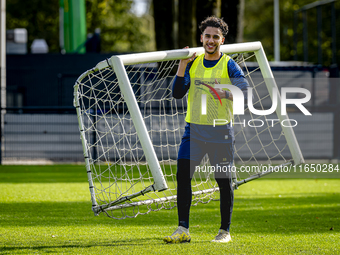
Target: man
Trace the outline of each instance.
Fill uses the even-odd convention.
[[[178,99],[184,96],[188,91],[188,103],[186,119],[187,123],[178,154],[177,169],[177,201],[179,225],[176,231],[170,236],[164,238],[165,243],[172,243],[191,242],[189,231],[189,215],[192,198],[191,179],[196,167],[207,152],[212,166],[232,166],[233,160],[234,131],[230,122],[233,118],[232,107],[233,96],[230,91],[221,88],[217,88],[217,84],[232,84],[240,88],[244,93],[249,86],[240,67],[228,56],[220,52],[220,47],[224,42],[228,29],[227,24],[221,19],[214,17],[209,17],[200,24],[201,38],[205,53],[199,56],[195,54],[191,57],[180,61],[173,86],[173,96]],[[215,178],[220,190],[220,203],[221,225],[217,235],[212,242],[230,242],[231,238],[229,233],[233,206],[233,192],[231,171],[215,171]],[[230,121],[227,125],[214,125],[216,118]]]

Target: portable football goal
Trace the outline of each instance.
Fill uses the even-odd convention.
[[[74,87],[74,104],[76,108],[92,203],[92,209],[96,215],[103,212],[110,217],[120,219],[163,209],[170,209],[176,206],[176,170],[178,150],[184,130],[187,104],[187,95],[182,99],[173,99],[172,94],[172,83],[180,60],[192,56],[194,52],[204,54],[204,48],[185,49],[113,56],[99,63],[93,68],[82,74],[77,80]],[[247,182],[289,166],[301,164],[304,160],[288,116],[280,114],[280,96],[278,96],[278,107],[273,115],[255,115],[246,107],[244,115],[234,115],[235,138],[233,182],[235,188]],[[270,108],[273,96],[272,92],[277,86],[260,42],[224,45],[220,47],[221,52],[232,57],[242,68],[253,92],[253,106],[260,111]],[[209,159],[206,155],[201,162],[201,171],[196,171],[192,180],[193,204],[204,203],[219,198],[218,187],[214,179],[214,172],[209,170]]]

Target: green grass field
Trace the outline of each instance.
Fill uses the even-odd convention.
[[[261,179],[245,184],[235,191],[235,201],[231,232],[233,242],[225,244],[216,244],[210,242],[217,233],[220,221],[219,212],[219,201],[193,207],[191,213],[191,231],[192,243],[165,245],[161,239],[175,230],[177,222],[176,210],[164,210],[132,219],[114,220],[102,215],[95,217],[92,212],[85,166],[53,165],[54,166],[0,166],[0,254],[178,254],[290,254],[294,253],[309,254],[340,254],[340,179]]]

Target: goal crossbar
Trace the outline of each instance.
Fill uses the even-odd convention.
[[[155,52],[141,53],[122,55],[115,55],[108,59],[104,60],[100,62],[92,69],[89,71],[94,72],[112,66],[112,59],[116,58],[120,58],[123,64],[125,65],[140,64],[152,62],[157,62],[173,60],[183,59],[191,57],[195,53],[198,55],[204,53],[204,47],[197,47],[195,48],[191,48],[175,50],[159,51]],[[226,54],[253,52],[260,50],[262,46],[261,42],[252,42],[248,43],[241,43],[225,45],[220,45],[220,51]],[[80,80],[85,77],[89,73],[85,73],[79,77]]]

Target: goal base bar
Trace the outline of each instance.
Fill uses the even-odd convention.
[[[241,185],[249,182],[256,179],[260,178],[264,176],[272,173],[277,172],[278,169],[282,167],[292,165],[293,163],[292,159],[291,161],[289,161],[280,165],[276,166],[273,168],[268,170],[251,176],[247,178],[240,181],[238,181],[235,183],[233,183],[234,189],[236,189]]]
[[[123,203],[126,201],[128,201],[136,197],[143,195],[152,191],[156,191],[154,185],[151,185],[149,186],[143,190],[127,196],[122,197],[110,203],[103,205],[97,205],[92,207],[92,209],[96,216],[97,216],[100,212],[108,210],[108,208],[114,207],[115,205]]]
[[[169,202],[173,201],[177,199],[177,195],[173,195],[175,196],[163,197],[164,198],[151,199],[142,201],[134,202],[127,204],[112,206],[106,209],[105,210],[105,211],[109,211],[126,208],[134,206],[149,205],[155,203],[160,203]],[[200,195],[208,193],[212,193],[219,190],[218,186],[217,188],[213,188],[199,191],[193,192],[192,193],[193,197],[194,196]]]
[[[135,206],[150,205],[156,203],[161,203],[174,201],[177,199],[177,195],[166,197],[154,199],[150,199],[136,202],[134,202],[127,204],[119,205],[117,204],[122,203],[132,198],[132,196],[136,197],[143,194],[139,192],[132,195],[124,197],[109,204],[95,207],[97,211],[94,213],[98,213],[101,211],[110,211],[122,209]],[[286,166],[293,165],[293,160],[287,162],[280,165],[276,166],[271,169],[251,176],[247,178],[240,181],[234,182],[233,185],[234,189],[237,189],[241,185],[270,174],[276,172],[280,168]],[[192,192],[192,195],[195,196],[214,192],[219,191],[219,187],[214,188]],[[144,194],[147,193],[143,191]],[[153,191],[149,190],[148,192]]]

